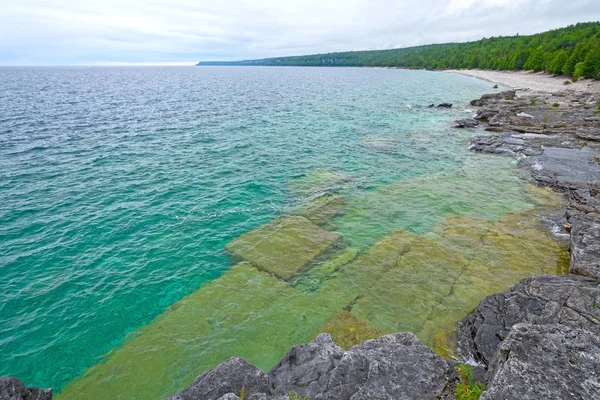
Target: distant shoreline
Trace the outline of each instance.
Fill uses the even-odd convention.
[[[557,76],[541,72],[538,73],[530,71],[497,71],[473,69],[475,70],[446,70],[443,72],[453,73],[473,77],[493,83],[515,89],[527,89],[537,92],[556,92],[568,90],[570,91],[600,94],[600,81],[589,79],[580,79],[577,83],[572,83],[570,78],[566,76]],[[565,80],[571,82],[570,84],[565,84]]]

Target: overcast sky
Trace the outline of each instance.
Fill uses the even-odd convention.
[[[192,64],[201,60],[234,60],[364,49],[384,49],[442,42],[475,40],[492,36],[534,33],[579,22],[600,20],[600,0],[280,0],[14,0],[1,0],[5,3],[0,8],[0,65],[75,65],[137,63],[154,64]]]

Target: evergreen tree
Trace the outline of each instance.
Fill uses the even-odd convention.
[[[545,70],[545,60],[544,53],[541,47],[538,47],[531,55],[523,67],[526,70],[532,70],[537,72]]]
[[[577,82],[582,75],[583,75],[584,63],[585,62],[581,62],[577,63],[574,69],[574,74],[573,72],[572,80],[573,82]]]
[[[563,50],[559,50],[556,54],[553,60],[550,65],[549,70],[549,72],[556,74],[559,74],[563,72],[563,69],[568,59],[567,53]]]
[[[581,72],[582,76],[594,78],[600,74],[600,45],[596,44],[589,51],[585,59],[583,67]]]
[[[568,75],[573,75],[574,73],[576,64],[584,60],[586,53],[586,44],[583,40],[577,43],[571,55],[567,61],[563,69],[563,72]]]

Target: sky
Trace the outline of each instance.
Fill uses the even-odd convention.
[[[0,0],[0,65],[192,65],[199,61],[224,61],[356,50],[397,48],[425,44],[477,40],[484,37],[535,33],[576,23],[600,20],[600,0],[303,0],[33,0]]]

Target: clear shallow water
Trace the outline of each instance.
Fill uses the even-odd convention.
[[[428,267],[457,253],[457,277],[470,265],[474,272],[493,262],[474,257],[460,226],[475,227],[481,241],[488,240],[511,278],[556,269],[559,248],[537,231],[533,222],[515,228],[511,221],[486,225],[506,214],[531,209],[537,198],[511,170],[512,159],[471,154],[465,149],[469,132],[450,129],[452,119],[469,116],[467,102],[490,90],[488,83],[457,75],[428,72],[372,69],[259,68],[2,68],[0,73],[0,375],[12,374],[32,385],[61,388],[99,360],[106,360],[64,389],[64,398],[133,398],[135,380],[147,385],[137,398],[159,398],[188,385],[192,376],[233,354],[240,354],[266,369],[292,344],[308,340],[336,313],[354,303],[351,314],[370,324],[366,332],[385,332],[406,329],[423,332],[423,339],[432,338],[453,319],[428,326],[430,319],[402,318],[390,311],[406,302],[372,295],[374,286],[383,293],[398,294],[406,278],[381,265],[402,265],[394,251],[409,241],[415,260],[437,255],[423,263]],[[360,257],[343,269],[347,256],[320,268],[329,272],[307,278],[302,269],[285,282],[243,263],[235,268],[223,249],[228,242],[280,216],[297,213],[323,192],[344,197],[343,213],[320,224],[330,233],[340,235],[339,246]],[[503,275],[501,284],[479,285],[461,297],[416,301],[415,315],[434,314],[437,306],[469,297],[468,303],[508,283]],[[512,265],[509,256],[516,249],[534,254],[551,249],[546,269]],[[424,287],[443,291],[434,271],[447,268],[441,265],[425,275]],[[106,352],[122,346],[125,336],[152,322],[107,359]],[[400,228],[434,242],[414,241],[414,236],[388,235]],[[455,102],[452,110],[427,109],[428,103]],[[522,244],[525,232],[536,238],[530,247],[515,247],[515,236]],[[453,214],[479,218],[444,225]],[[208,320],[206,328],[188,323]],[[445,249],[430,251],[440,242]],[[373,280],[372,286],[356,284]],[[387,286],[375,282],[384,277]]]

